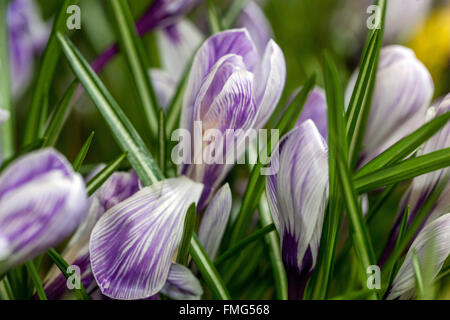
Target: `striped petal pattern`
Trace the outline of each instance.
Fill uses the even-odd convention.
[[[81,176],[73,171],[72,167],[63,156],[53,149],[45,149],[27,155],[19,159],[6,168],[0,177],[0,273],[25,261],[33,258],[61,242],[73,232],[86,216],[87,198],[85,186]]]
[[[196,181],[202,182],[205,186],[199,205],[200,209],[205,208],[211,196],[232,167],[233,163],[243,155],[238,152],[230,162],[230,152],[227,152],[229,140],[226,135],[227,129],[241,130],[243,135],[233,138],[234,145],[241,145],[245,140],[245,135],[250,129],[261,128],[270,116],[277,104],[284,86],[286,70],[284,58],[280,48],[274,41],[269,41],[262,58],[258,52],[247,30],[243,29],[234,29],[218,33],[209,38],[200,48],[195,56],[190,74],[184,99],[180,127],[188,130],[195,136],[194,125],[197,121],[202,124],[202,134],[209,129],[218,131],[222,135],[211,142],[202,144],[204,149],[219,150],[221,162],[205,163],[197,157],[202,157],[202,153],[194,150],[194,158],[190,164],[183,164],[180,169],[181,173],[187,175]],[[241,153],[243,148],[237,148]]]
[[[450,214],[446,214],[435,220],[429,224],[420,232],[408,251],[406,257],[393,282],[387,299],[409,299],[413,297],[415,293],[415,289],[416,285],[413,266],[413,253],[416,249],[418,259],[421,267],[428,263],[433,263],[432,267],[433,279],[438,274],[448,256],[450,255]],[[430,261],[425,257],[430,256],[429,250],[435,251],[431,255],[434,261]]]
[[[433,82],[430,74],[426,68],[416,57],[413,51],[405,47],[395,45],[385,47],[381,50],[375,88],[370,112],[365,133],[364,144],[360,160],[362,166],[402,138],[416,130],[425,123],[427,109],[430,105],[434,90]],[[349,101],[356,81],[357,73],[355,73],[350,82],[346,94],[347,101]]]
[[[89,247],[89,241],[93,228],[104,212],[136,193],[139,189],[139,183],[137,175],[134,171],[128,172],[115,172],[90,199],[89,213],[72,237],[62,255],[65,260],[71,265],[74,265],[80,268],[81,276],[81,281],[89,294],[98,288],[93,276],[90,264]],[[66,279],[55,266],[49,273],[45,280],[46,284],[45,289],[48,298],[54,300],[63,298],[67,291]]]
[[[328,194],[328,156],[326,143],[314,124],[312,120],[307,120],[284,137],[280,143],[271,160],[278,162],[279,169],[277,174],[267,177],[266,191],[270,209],[276,226],[281,238],[282,255],[290,283],[289,293],[291,298],[299,298],[301,294],[299,286],[304,285],[317,260],[324,213]]]
[[[209,204],[206,210],[199,228],[198,235],[200,241],[211,260],[215,259],[218,250],[229,219],[232,203],[232,197],[230,188],[228,183],[218,190],[216,194]]]
[[[103,294],[113,299],[143,299],[148,298],[160,291],[165,283],[169,273],[171,263],[182,237],[184,221],[187,209],[193,202],[197,202],[202,191],[202,185],[194,182],[185,177],[180,177],[162,181],[142,189],[134,195],[110,209],[102,216],[92,232],[90,243],[91,266],[96,280]]]

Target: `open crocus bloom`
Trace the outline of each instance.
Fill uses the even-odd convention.
[[[31,153],[19,159],[6,168],[0,177],[0,273],[35,257],[58,244],[68,237],[83,220],[86,214],[87,197],[84,183],[80,175],[74,172],[72,167],[61,154],[52,149],[44,149],[44,150]]]
[[[302,297],[304,288],[311,272],[316,264],[321,236],[324,213],[328,194],[328,152],[326,143],[314,124],[312,120],[307,120],[287,134],[281,141],[279,145],[279,156],[276,150],[271,160],[273,166],[275,161],[279,170],[277,174],[267,177],[266,191],[270,209],[275,224],[281,239],[282,255],[289,282],[289,299],[297,299]]]
[[[398,272],[393,282],[387,299],[411,299],[415,293],[416,283],[413,266],[413,253],[415,249],[421,268],[425,268],[425,265],[431,263],[432,278],[436,277],[450,253],[450,214],[446,214],[441,217],[428,224],[418,235],[412,244],[401,267]]]
[[[211,195],[235,163],[235,159],[239,159],[243,155],[230,152],[231,148],[237,146],[238,153],[244,149],[240,145],[245,142],[245,133],[252,129],[258,129],[263,127],[279,101],[284,85],[286,72],[284,57],[281,50],[273,40],[268,42],[263,56],[261,57],[247,31],[243,29],[235,29],[218,33],[209,38],[198,51],[194,59],[184,99],[180,127],[191,132],[192,142],[194,149],[191,158],[181,164],[181,172],[196,181],[202,182],[205,186],[200,202],[200,208],[204,208]],[[196,134],[194,129],[199,123],[201,127],[202,145],[198,146],[194,140]],[[209,136],[205,132],[213,133],[214,137]]]
[[[442,215],[450,211],[450,187],[449,178],[450,170],[446,168],[415,177],[402,199],[399,208],[396,222],[392,231],[387,245],[380,260],[380,264],[384,264],[395,245],[401,223],[402,217],[407,207],[410,206],[410,210],[408,220],[408,226],[412,223],[417,216],[427,200],[438,187],[443,189],[439,197],[428,214],[425,224],[430,222]],[[419,156],[450,147],[450,124],[449,123],[425,143],[417,153]],[[429,120],[446,112],[450,112],[450,93],[446,97],[439,101],[427,111]]]
[[[426,68],[416,57],[413,51],[405,47],[395,45],[385,47],[381,50],[376,82],[371,107],[364,138],[360,161],[362,165],[366,163],[384,151],[402,138],[416,130],[425,123],[426,110],[430,106],[434,88],[431,76]],[[347,101],[349,101],[356,81],[357,74],[355,73],[349,83],[346,94]]]
[[[197,203],[202,191],[202,185],[184,177],[164,180],[142,189],[130,197],[116,205],[103,214],[92,232],[90,243],[90,252],[91,266],[95,279],[103,294],[114,299],[143,299],[150,298],[161,290],[167,281],[174,256],[182,238],[185,217],[188,207],[193,203]]]

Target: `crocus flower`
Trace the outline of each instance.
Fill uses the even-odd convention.
[[[63,258],[71,265],[77,266],[80,270],[80,279],[89,294],[94,292],[97,288],[90,265],[89,252],[89,241],[93,228],[102,215],[108,210],[137,192],[139,189],[139,182],[135,171],[129,172],[118,172],[113,174],[89,200],[90,204],[88,214],[73,236],[62,254]],[[47,276],[45,290],[48,298],[53,300],[62,298],[67,291],[66,279],[55,266]]]
[[[265,48],[267,44],[273,37],[273,32],[270,23],[261,8],[253,1],[249,1],[243,9],[236,23],[236,27],[241,28],[245,28],[250,34],[259,52],[263,53]]]
[[[157,32],[158,47],[162,65],[161,69],[154,69],[150,70],[151,79],[157,95],[160,104],[165,111],[174,94],[178,84],[188,64],[203,40],[203,36],[197,28],[193,24],[186,20],[182,20],[173,24]]]
[[[0,178],[0,273],[35,257],[61,242],[70,235],[83,220],[86,214],[87,197],[84,183],[80,175],[74,172],[72,167],[61,154],[52,149],[44,149],[44,150],[31,153],[17,160],[5,169]]]
[[[450,214],[445,214],[429,224],[420,232],[408,251],[406,257],[395,278],[389,291],[387,299],[409,299],[415,296],[416,288],[416,282],[414,274],[413,261],[413,254],[415,249],[416,251],[418,260],[421,268],[425,269],[426,264],[430,264],[433,280],[437,275],[450,254]]]
[[[392,145],[424,124],[426,111],[430,105],[434,89],[433,81],[427,69],[415,56],[413,51],[405,47],[395,45],[384,47],[381,51],[375,86],[370,113],[368,118],[360,161],[362,166]],[[349,101],[356,81],[357,73],[355,73],[350,81],[346,94],[347,101]]]
[[[284,86],[286,71],[283,53],[276,43],[272,39],[267,45],[263,56],[261,57],[247,31],[243,29],[234,29],[215,34],[206,41],[196,53],[189,78],[184,99],[180,127],[191,131],[191,137],[195,136],[194,128],[196,124],[201,123],[203,132],[212,129],[215,133],[219,132],[222,137],[215,137],[215,141],[208,143],[204,142],[205,153],[194,149],[192,164],[183,163],[181,173],[186,175],[197,181],[202,182],[205,186],[200,203],[200,208],[204,207],[213,191],[224,178],[234,162],[230,157],[229,149],[225,144],[232,143],[237,147],[245,140],[242,135],[230,139],[228,135],[230,130],[246,132],[253,128],[262,128],[271,115],[279,100]],[[201,157],[205,154],[212,154],[216,151],[215,158],[221,158],[224,164],[206,164]],[[236,154],[236,159],[240,158],[241,154]]]
[[[168,278],[174,256],[181,240],[186,212],[190,205],[197,202],[202,192],[202,185],[183,176],[176,178],[164,180],[142,189],[130,197],[116,205],[102,215],[91,234],[90,245],[90,252],[91,266],[96,282],[105,296],[115,299],[146,299],[158,293],[164,286]]]
[[[200,225],[198,233],[199,239],[210,259],[214,260],[218,250],[231,212],[232,200],[231,191],[228,184],[227,184],[220,188],[209,204],[205,212]]]
[[[415,177],[402,199],[399,208],[396,222],[392,231],[387,245],[380,260],[380,265],[384,263],[392,251],[396,241],[401,223],[402,216],[409,205],[410,209],[408,220],[408,226],[412,223],[422,208],[426,201],[438,187],[443,187],[440,196],[434,204],[426,219],[425,223],[429,223],[438,217],[450,211],[450,196],[449,169],[446,168]],[[422,155],[446,148],[450,147],[450,124],[447,124],[437,133],[424,144],[417,154]],[[450,94],[438,102],[428,110],[428,118],[432,118],[450,111]]]
[[[328,138],[327,113],[327,104],[325,92],[322,88],[317,87],[312,90],[307,99],[304,106],[301,114],[297,122],[297,126],[309,119],[311,119],[314,123],[325,140],[329,139]],[[298,88],[294,93],[288,103],[289,106],[295,97],[296,97],[302,88]]]
[[[289,299],[301,299],[307,281],[317,261],[324,214],[328,193],[328,152],[326,143],[311,119],[307,120],[287,134],[280,142],[279,149],[272,158],[272,162],[277,162],[279,169],[277,175],[267,176],[266,191],[270,209],[276,227],[280,235],[281,241],[282,257],[287,273],[289,284]]]
[[[25,90],[31,78],[33,69],[33,59],[35,55],[41,52],[45,45],[49,35],[50,29],[48,25],[41,18],[35,1],[31,0],[14,0],[9,3],[7,14],[7,22],[9,34],[9,49],[12,81],[11,82],[13,95],[18,96]]]

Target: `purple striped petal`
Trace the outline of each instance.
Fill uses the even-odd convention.
[[[267,196],[274,221],[282,241],[282,256],[287,271],[293,278],[307,274],[314,268],[317,258],[328,191],[328,161],[327,146],[325,141],[311,120],[308,120],[289,133],[280,143],[271,160],[279,163],[278,174],[267,177]]]
[[[82,221],[86,215],[87,197],[84,183],[81,176],[73,171],[71,166],[62,155],[52,149],[45,149],[27,155],[17,160],[6,169],[0,177],[0,273],[29,259],[33,258],[58,244],[71,234]]]
[[[262,9],[253,1],[249,1],[242,11],[236,25],[239,28],[245,28],[250,33],[251,37],[254,41],[257,48],[260,53],[261,53],[262,55],[269,40],[273,38],[273,33],[272,28]]]
[[[63,258],[71,265],[75,265],[79,267],[81,272],[81,281],[89,294],[98,288],[96,283],[90,266],[89,249],[89,241],[93,228],[104,212],[136,193],[139,189],[139,183],[138,178],[135,172],[131,170],[130,172],[117,172],[112,175],[90,199],[90,206],[88,215],[72,237],[66,248],[62,254]],[[45,290],[49,299],[58,299],[63,298],[67,291],[66,279],[55,265],[45,280],[46,284]]]
[[[243,64],[248,71],[253,73],[259,61],[259,55],[247,31],[243,29],[236,29],[221,32],[210,37],[200,48],[195,56],[188,81],[186,92],[183,103],[183,109],[181,119],[181,127],[192,131],[194,118],[194,108],[197,96],[202,86],[204,81],[213,68],[220,59],[227,55],[233,55],[241,57]]]
[[[198,201],[202,190],[202,185],[194,182],[185,177],[164,180],[145,188],[109,210],[102,216],[92,232],[90,243],[91,266],[96,280],[103,294],[113,299],[145,299],[157,293],[163,286],[168,276],[171,263],[182,237],[185,214],[191,204]]]
[[[266,47],[261,65],[257,70],[255,74],[256,96],[258,108],[258,117],[255,124],[255,128],[262,128],[270,117],[279,102],[286,80],[286,66],[283,53],[278,45],[272,40],[270,40]]]
[[[210,128],[220,133],[220,137],[215,136],[214,142],[205,142],[203,153],[196,149],[191,164],[183,164],[180,168],[180,172],[205,185],[200,202],[199,209],[204,208],[217,187],[223,180],[235,162],[243,156],[243,144],[253,139],[251,129],[261,128],[270,116],[280,97],[284,84],[286,71],[283,54],[278,46],[273,41],[269,41],[263,58],[261,59],[249,34],[245,29],[235,29],[221,32],[211,37],[204,43],[195,56],[184,99],[181,121],[181,127],[190,131],[191,135],[195,137],[194,123],[202,123],[201,135],[204,140],[212,137],[206,137]],[[238,150],[239,154],[230,151],[232,143],[236,147],[232,150]],[[230,133],[228,129],[234,129],[235,133]],[[204,154],[210,161],[204,161]]]
[[[417,129],[425,123],[426,110],[430,105],[434,90],[434,86],[430,75],[427,69],[416,57],[413,51],[405,47],[395,45],[384,47],[381,51],[375,89],[366,129],[362,154],[361,165],[366,163],[404,137]],[[352,78],[346,92],[347,101],[349,101],[356,79],[356,72]]]
[[[313,121],[321,134],[326,141],[328,138],[327,113],[327,105],[325,93],[323,89],[317,87],[312,90],[305,104],[302,112],[297,122],[297,126],[309,119]],[[301,89],[297,89],[293,96],[294,97],[298,94]]]
[[[423,269],[426,265],[432,263],[431,268],[434,278],[436,277],[450,253],[450,213],[445,215],[435,220],[429,224],[420,232],[408,251],[407,255],[394,280],[387,299],[409,299],[413,297],[415,293],[416,284],[413,266],[413,252],[416,250],[419,263]],[[432,259],[427,258],[432,256]]]
[[[203,290],[201,285],[199,281],[193,274],[189,269],[179,264],[173,263],[171,266],[169,274],[166,283],[160,292],[173,299],[178,300],[200,300],[203,294]]]
[[[218,250],[230,216],[232,201],[232,197],[230,188],[228,184],[227,184],[218,190],[216,194],[209,204],[204,215],[198,231],[198,237],[210,259],[214,261]]]

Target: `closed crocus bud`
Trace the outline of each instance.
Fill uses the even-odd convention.
[[[307,120],[287,134],[281,141],[271,160],[273,165],[279,168],[277,174],[267,177],[266,191],[270,209],[276,227],[280,235],[282,255],[288,278],[289,286],[289,299],[301,299],[307,281],[316,264],[321,236],[324,213],[328,194],[328,152],[326,143],[314,124],[311,120]]]
[[[200,203],[200,208],[204,208],[212,193],[222,181],[233,165],[244,153],[241,146],[245,141],[245,135],[249,130],[262,128],[271,115],[279,100],[284,86],[286,72],[284,57],[282,51],[274,41],[270,40],[261,58],[248,32],[244,29],[235,29],[218,33],[209,38],[201,47],[195,56],[190,74],[184,99],[180,127],[191,132],[192,144],[194,148],[190,161],[182,163],[181,173],[187,175],[196,181],[202,182],[205,186]],[[201,127],[199,132],[204,144],[199,146],[194,140],[197,134],[195,130],[199,123]],[[232,154],[230,144],[237,147],[237,154]],[[214,133],[214,137],[205,137],[204,132]],[[245,134],[234,134],[239,131]]]
[[[437,188],[442,188],[439,198],[435,202],[431,210],[428,214],[425,223],[429,223],[438,217],[450,211],[450,189],[449,176],[450,172],[448,168],[435,171],[414,178],[411,184],[402,199],[399,208],[395,225],[390,235],[388,243],[379,262],[383,264],[391,253],[395,245],[404,212],[408,206],[410,207],[408,221],[408,226],[413,222],[423,207],[428,198],[435,192]],[[417,155],[424,155],[436,151],[450,147],[450,124],[446,124],[443,128],[425,143],[417,153]],[[429,108],[427,115],[428,120],[450,111],[450,94],[441,99]]]
[[[167,282],[172,265],[172,261],[181,241],[186,213],[190,205],[197,202],[201,194],[203,186],[185,177],[180,177],[161,181],[142,189],[130,197],[113,207],[103,214],[92,232],[90,240],[90,251],[91,267],[97,283],[104,295],[111,298],[130,300],[150,298],[161,290]],[[170,280],[172,288],[177,277]],[[180,286],[185,285],[181,281]]]
[[[27,155],[15,161],[0,175],[0,274],[9,269],[35,257],[58,244],[68,237],[84,219],[86,215],[87,198],[85,186],[81,176],[73,171],[72,167],[61,154],[52,149],[45,149]]]
[[[434,86],[430,74],[423,64],[416,58],[413,51],[405,47],[395,45],[384,47],[381,51],[375,87],[370,112],[367,123],[361,156],[361,165],[366,163],[384,151],[402,138],[416,130],[426,122],[426,110],[430,105],[434,90]],[[346,94],[347,100],[349,102],[356,80],[357,74],[355,73],[350,81]]]
[[[259,52],[263,53],[265,48],[267,44],[273,37],[273,32],[270,24],[261,7],[253,1],[249,1],[242,11],[236,23],[236,27],[241,28],[245,28],[250,34]]]
[[[392,283],[387,299],[410,299],[414,297],[416,292],[416,282],[413,264],[413,255],[415,251],[422,270],[430,270],[431,281],[437,276],[445,261],[448,257],[450,253],[450,214],[445,214],[429,224],[420,232],[408,251],[404,261]]]
[[[11,82],[13,95],[17,96],[21,94],[28,84],[31,78],[33,69],[33,57],[37,54],[44,48],[50,32],[50,28],[41,18],[35,1],[31,0],[14,0],[9,3],[7,14],[7,22],[9,34],[9,41],[11,73]]]

